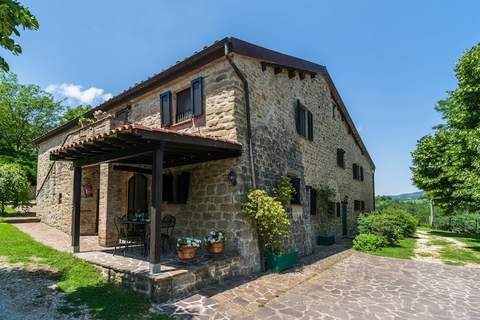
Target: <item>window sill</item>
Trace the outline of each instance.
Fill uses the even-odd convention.
[[[192,123],[194,119],[193,117],[191,118],[189,118],[189,119],[178,122],[175,123],[170,126],[170,128],[174,128],[180,126],[190,123]]]

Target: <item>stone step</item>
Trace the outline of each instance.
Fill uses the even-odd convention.
[[[41,221],[42,220],[38,217],[33,216],[35,217],[3,217],[3,222],[8,223],[14,224],[19,223],[37,223]]]

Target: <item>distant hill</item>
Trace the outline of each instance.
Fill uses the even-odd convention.
[[[404,201],[412,200],[416,200],[424,194],[424,191],[420,191],[418,192],[408,193],[396,195],[390,195],[386,196],[389,197],[393,199],[393,200]]]

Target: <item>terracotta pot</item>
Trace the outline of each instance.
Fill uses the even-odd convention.
[[[187,261],[192,259],[195,257],[197,249],[199,248],[195,247],[190,247],[184,246],[186,247],[181,247],[178,249],[177,250],[177,255],[181,261]]]
[[[224,242],[222,241],[223,242],[211,243],[208,248],[209,253],[214,254],[216,254],[223,253],[224,249]]]

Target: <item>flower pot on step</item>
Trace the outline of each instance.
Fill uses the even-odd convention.
[[[191,247],[184,246],[186,247],[181,247],[177,249],[177,255],[180,260],[184,261],[188,261],[194,258],[196,254],[196,252],[198,248],[197,247],[189,246]]]
[[[224,249],[224,242],[222,241],[223,242],[211,243],[208,247],[208,249],[209,253],[214,254],[219,254],[223,253]]]

